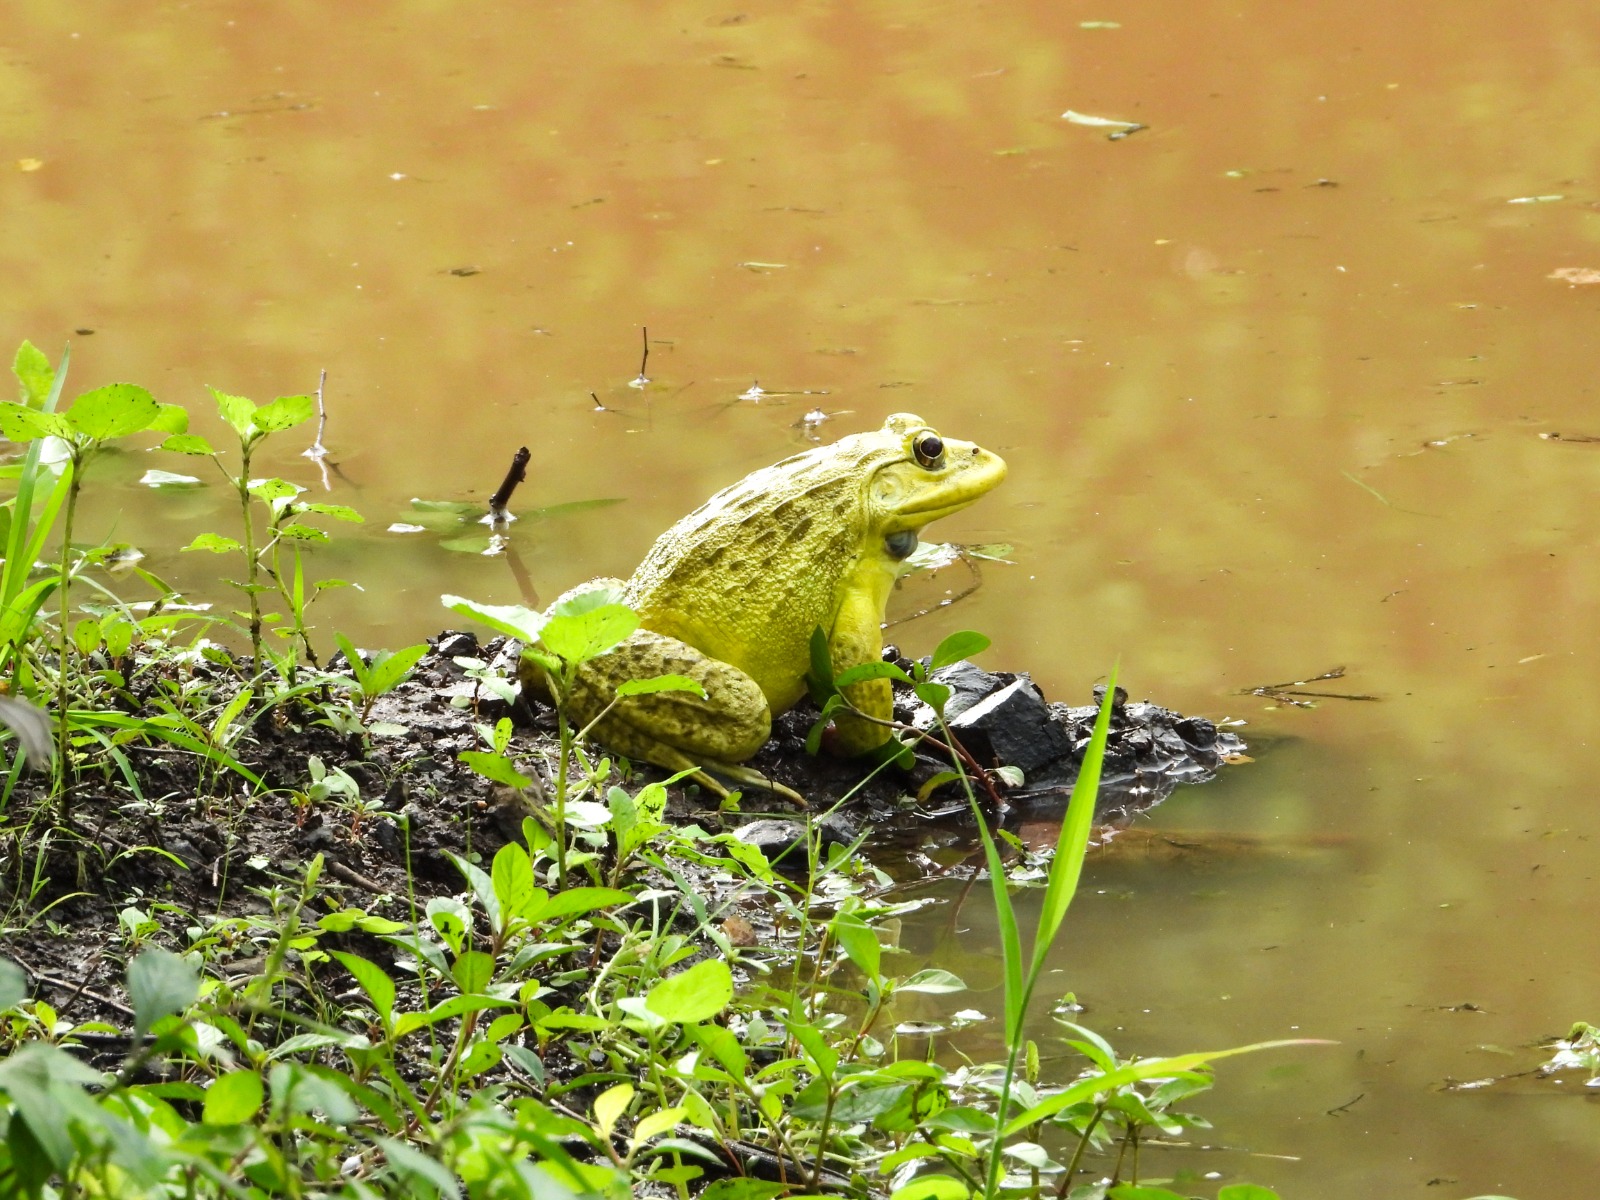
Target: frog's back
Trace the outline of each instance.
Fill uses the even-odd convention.
[[[720,492],[661,536],[628,583],[627,600],[639,611],[644,627],[682,640],[748,673],[762,688],[776,712],[788,707],[801,694],[811,632],[819,625],[829,629],[864,533],[863,491],[869,471],[863,472],[866,447],[855,453],[847,440],[808,451],[757,471]]]

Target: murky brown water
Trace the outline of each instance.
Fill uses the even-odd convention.
[[[1595,963],[1596,839],[1600,446],[1545,436],[1600,435],[1594,387],[1600,288],[1550,276],[1600,265],[1600,28],[1590,4],[1114,3],[491,5],[12,3],[0,43],[5,342],[74,343],[73,391],[119,378],[201,405],[204,382],[260,397],[310,389],[326,366],[340,498],[368,515],[324,560],[368,589],[330,598],[325,621],[397,646],[441,627],[440,591],[514,600],[507,563],[443,550],[436,536],[385,534],[414,497],[484,496],[522,442],[537,454],[523,507],[616,496],[623,505],[516,527],[518,550],[543,598],[586,576],[629,571],[655,534],[715,488],[794,448],[807,409],[834,411],[833,434],[908,408],[1003,452],[1013,471],[1004,490],[942,528],[947,537],[1014,542],[1017,558],[961,609],[895,631],[916,648],[963,624],[993,633],[992,665],[1030,668],[1053,694],[1078,700],[1117,657],[1131,689],[1183,710],[1248,716],[1261,762],[1163,808],[1162,827],[1262,835],[1264,850],[1097,865],[1071,921],[1055,978],[1121,1048],[1153,1054],[1303,1033],[1341,1045],[1228,1063],[1205,1107],[1230,1151],[1160,1161],[1280,1186],[1291,1196],[1577,1196],[1600,1163],[1595,1104],[1550,1086],[1446,1095],[1439,1083],[1525,1067],[1531,1040],[1600,1014]],[[133,483],[158,454],[100,463],[98,508],[83,525],[138,542],[175,582],[214,587],[215,565],[172,550],[214,519],[216,496],[154,497]],[[996,981],[987,914],[971,902],[906,931],[907,943],[982,987]],[[1237,690],[1338,666],[1383,703],[1272,711]],[[1060,118],[1066,110],[1150,125],[1120,142]],[[629,390],[644,324],[653,340],[648,391]],[[311,484],[297,440],[264,465]]]

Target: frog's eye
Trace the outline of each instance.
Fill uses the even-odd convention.
[[[930,469],[938,465],[943,453],[943,442],[936,433],[927,432],[917,436],[913,441],[912,448],[914,456],[919,465]]]

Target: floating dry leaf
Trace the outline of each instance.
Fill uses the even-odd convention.
[[[1552,271],[1547,278],[1563,281],[1573,285],[1585,285],[1600,284],[1600,268],[1563,267]]]
[[[33,172],[39,170],[45,165],[42,159],[29,157],[17,159],[17,166],[20,171],[27,172]]]

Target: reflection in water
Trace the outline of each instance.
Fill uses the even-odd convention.
[[[1124,1048],[1163,1052],[1298,1033],[1340,1037],[1341,1047],[1228,1064],[1206,1110],[1238,1152],[1198,1164],[1315,1194],[1560,1194],[1600,1157],[1580,1102],[1437,1092],[1438,1082],[1594,1014],[1591,934],[1597,843],[1587,833],[1594,750],[1600,463],[1593,403],[1600,35],[1590,4],[1322,5],[797,4],[764,10],[694,4],[478,7],[192,6],[126,13],[28,0],[9,6],[4,75],[6,268],[13,340],[75,344],[74,386],[127,378],[198,405],[206,382],[258,398],[310,390],[326,367],[333,499],[361,508],[369,524],[322,553],[324,572],[366,585],[329,596],[322,619],[371,643],[403,644],[444,624],[443,590],[508,603],[520,593],[506,563],[385,529],[408,520],[412,497],[483,500],[517,445],[535,452],[519,505],[559,512],[511,534],[539,595],[631,569],[655,535],[717,488],[807,442],[816,409],[829,439],[909,408],[969,431],[1012,463],[1007,493],[951,522],[944,537],[1015,546],[970,602],[895,629],[914,653],[961,625],[992,634],[991,665],[1030,669],[1053,698],[1080,699],[1118,656],[1130,690],[1185,712],[1243,715],[1284,740],[1249,767],[1168,803],[1158,824],[1275,839],[1352,838],[1349,853],[1095,864],[1061,952],[1062,977]],[[159,455],[105,463],[80,525],[140,545],[156,573],[204,590],[208,567],[173,549],[223,519],[220,490],[148,495],[133,483]],[[1333,663],[1379,703],[1294,711],[1236,693],[1263,680],[1306,678]],[[927,953],[985,987],[985,920],[970,901],[949,938],[924,928]],[[260,467],[322,487],[299,445],[276,447]],[[1123,140],[1061,118],[1066,110],[1148,125]],[[651,383],[630,389],[648,323]]]

